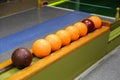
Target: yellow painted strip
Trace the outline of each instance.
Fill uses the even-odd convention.
[[[58,1],[50,4],[47,6],[54,6],[65,2],[69,0],[60,0],[62,1]]]
[[[12,63],[11,59],[5,61],[1,63],[0,64],[0,69],[5,68],[3,67],[10,65],[8,64],[12,64]]]
[[[37,7],[40,8],[40,0],[38,0],[37,3]]]
[[[6,79],[9,80],[26,80],[29,76],[33,75],[38,72],[45,68],[51,64],[55,62],[61,58],[63,58],[63,56],[65,56],[69,54],[70,54],[70,52],[83,45],[87,43],[95,38],[109,30],[110,27],[107,27],[103,26],[103,27],[87,35],[86,36],[81,38],[76,41],[73,42],[67,46],[64,47],[48,56],[42,59],[41,59],[32,65],[28,67],[27,67],[24,69],[14,74],[8,78]]]

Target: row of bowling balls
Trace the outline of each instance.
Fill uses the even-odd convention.
[[[101,27],[102,25],[102,21],[100,17],[93,15],[89,17],[73,24],[69,26],[65,27],[65,29],[59,30],[54,34],[50,34],[48,35],[43,39],[38,39],[33,42],[32,47],[29,51],[27,48],[17,48],[13,53],[11,57],[13,63],[16,67],[21,69],[26,67],[30,65],[32,61],[33,55],[33,53],[36,57],[41,58],[48,56],[50,53],[58,50],[62,47],[67,45],[76,40],[79,39],[79,38],[84,36],[91,32],[92,32],[97,29]]]

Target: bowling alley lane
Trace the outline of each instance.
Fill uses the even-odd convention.
[[[20,12],[15,14],[11,16],[9,15],[5,17],[5,16],[0,18],[0,46],[2,46],[2,47],[6,45],[7,46],[9,45],[6,43],[2,45],[1,44],[3,43],[2,39],[6,37],[11,37],[11,35],[13,35],[20,32],[30,28],[44,22],[57,17],[61,15],[63,15],[71,11],[65,11],[67,10],[58,9],[49,7],[45,7],[40,9],[35,8],[28,11]],[[1,62],[9,58],[10,58],[11,54],[13,50],[14,49],[9,48],[12,50],[5,51],[3,55],[3,53],[0,53],[0,62]],[[28,48],[32,47],[30,46],[32,42],[33,41],[29,41],[29,42],[25,44],[19,45],[16,47],[20,46],[18,47],[23,46]],[[20,36],[19,39],[21,39]],[[1,52],[1,48],[0,50]],[[26,36],[27,38],[27,35]]]
[[[115,18],[110,17],[97,14],[103,20],[103,24],[101,28],[83,37],[82,37],[78,40],[71,43],[67,46],[63,47],[59,50],[42,59],[41,59],[34,57],[31,65],[26,68],[21,70],[15,67],[13,67],[9,70],[0,74],[0,79],[6,79],[11,80],[15,79],[22,80],[20,79],[35,80],[41,79],[44,80],[72,80],[79,75],[80,75],[79,79],[77,80],[81,80],[81,74],[87,69],[106,55],[112,50],[119,45],[119,34],[116,34],[116,32],[119,32],[120,28],[116,28],[119,27],[119,21],[117,22],[114,21]],[[74,23],[82,20],[87,17],[91,15],[97,15],[95,14],[82,11],[78,11],[69,9],[52,6],[43,6],[45,7],[37,8],[33,8],[22,12],[16,13],[12,15],[9,15],[1,17],[0,16],[0,67],[11,64],[10,60],[12,53],[16,48],[20,47],[24,47],[30,49],[33,43],[36,39],[42,38],[48,34],[53,33],[60,29],[64,29],[67,26]],[[1,62],[5,61],[6,62],[2,63]],[[112,22],[112,27],[111,25]]]

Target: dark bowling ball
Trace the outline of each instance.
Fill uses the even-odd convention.
[[[88,33],[91,32],[93,32],[95,30],[95,26],[93,22],[89,19],[85,19],[81,21],[86,24],[88,28]]]
[[[25,48],[17,48],[13,53],[11,58],[12,58],[13,65],[17,66],[16,67],[21,69],[26,67],[30,65],[32,61],[32,57],[33,57],[29,50]]]

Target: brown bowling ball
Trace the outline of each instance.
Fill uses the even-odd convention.
[[[22,48],[17,48],[13,53],[11,58],[13,63],[13,66],[14,64],[17,68],[21,69],[26,67],[30,65],[32,61],[32,57],[33,57],[29,50],[25,48],[20,47]]]

